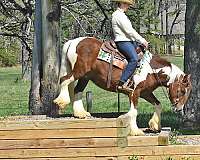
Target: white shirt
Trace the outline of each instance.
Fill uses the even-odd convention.
[[[143,43],[147,41],[141,36],[139,35],[135,29],[134,30],[130,21],[122,9],[118,8],[112,15],[112,26],[116,42],[119,41],[135,41],[139,42],[143,44]]]

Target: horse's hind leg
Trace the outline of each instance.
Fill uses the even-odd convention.
[[[89,112],[85,111],[82,100],[82,95],[84,90],[87,85],[89,80],[83,77],[84,78],[79,79],[77,84],[74,90],[74,99],[73,106],[74,116],[79,118],[83,118],[91,116]]]
[[[153,106],[154,104],[155,110],[155,111],[153,115],[148,124],[149,124],[150,129],[155,130],[153,131],[157,131],[161,130],[161,113],[162,109],[160,103],[160,101],[155,97],[153,93],[143,96],[140,97],[144,98],[147,101],[151,103]]]

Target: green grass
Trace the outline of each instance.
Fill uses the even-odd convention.
[[[20,80],[21,75],[20,74],[20,67],[12,67],[10,68],[0,68],[0,116],[16,115],[23,114],[27,114],[28,112],[28,98],[29,86],[30,82],[25,82]]]
[[[21,67],[13,67],[11,68],[0,68],[0,116],[21,115],[28,114],[28,98],[30,86],[30,82],[20,80],[21,72]],[[88,91],[92,91],[93,95],[93,105],[92,112],[97,112],[101,113],[106,112],[117,112],[118,109],[117,104],[118,104],[117,97],[117,93],[113,93],[105,91],[97,87],[92,83],[90,82],[85,91],[84,90],[84,95]],[[162,88],[160,88],[155,91],[155,94],[161,102],[163,107],[162,120],[162,126],[169,126],[173,128],[177,128],[180,123],[178,118],[176,114],[172,113],[169,100],[165,95]],[[138,118],[138,122],[140,127],[147,127],[148,122],[151,117],[154,110],[153,106],[142,99],[139,100],[138,113],[139,113]],[[120,112],[127,112],[129,109],[129,104],[127,96],[120,94]],[[183,57],[164,57],[181,68],[183,68]],[[72,113],[72,107],[67,107],[66,113]],[[85,95],[84,98],[84,104],[86,104],[85,99]],[[167,93],[166,89],[163,90]]]

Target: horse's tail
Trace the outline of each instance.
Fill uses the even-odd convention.
[[[68,53],[69,47],[70,49],[71,41],[70,39],[69,41],[67,41],[64,45],[62,50],[61,61],[60,71],[59,76],[60,78],[66,75],[71,71],[70,64],[69,65],[70,61],[69,63],[68,58],[66,58]]]

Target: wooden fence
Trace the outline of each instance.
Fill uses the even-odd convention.
[[[169,158],[175,158],[178,160],[200,160],[200,146],[186,145],[169,145],[168,142],[169,137],[168,132],[164,131],[155,136],[142,136],[132,137],[128,136],[129,130],[129,118],[125,116],[122,116],[118,118],[106,118],[84,119],[62,118],[53,119],[40,116],[36,118],[33,116],[29,117],[13,117],[0,120],[0,159],[7,159],[12,160],[16,159],[31,160],[127,160],[131,158],[136,158],[133,160],[169,160]]]

